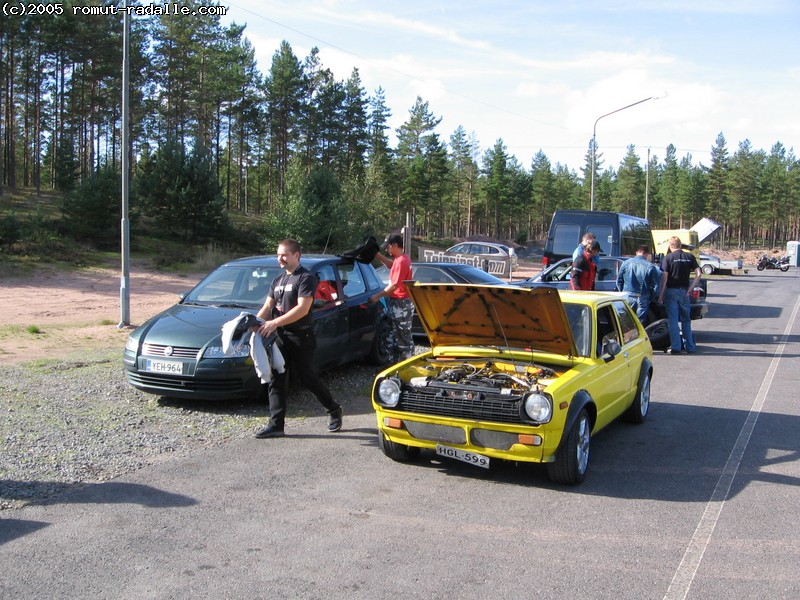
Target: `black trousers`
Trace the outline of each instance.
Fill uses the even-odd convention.
[[[295,373],[298,379],[317,399],[320,403],[329,413],[339,408],[339,404],[334,401],[328,387],[318,376],[313,365],[313,357],[316,346],[316,341],[313,329],[308,328],[300,331],[294,332],[279,330],[277,342],[286,362],[286,369],[284,373],[273,373],[273,379],[271,383],[267,384],[270,414],[270,425],[279,429],[283,429],[286,415],[290,375],[290,371]]]

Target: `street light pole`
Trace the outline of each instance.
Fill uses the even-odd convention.
[[[591,185],[590,210],[594,211],[595,180],[596,160],[596,130],[597,124],[601,119],[650,100],[655,99],[655,97],[648,97],[605,114],[597,118],[594,124],[592,140],[592,154],[591,177]]]
[[[129,211],[129,162],[130,158],[129,123],[129,81],[130,75],[129,56],[130,34],[130,15],[126,10],[123,15],[123,54],[122,77],[122,99],[121,116],[122,120],[121,153],[121,267],[122,271],[120,279],[120,321],[117,328],[122,328],[130,325],[130,236]],[[123,1],[123,7],[127,7],[127,0]]]

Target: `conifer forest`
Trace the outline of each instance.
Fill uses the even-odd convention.
[[[370,233],[379,236],[403,226],[409,214],[415,237],[431,240],[483,236],[520,243],[545,237],[553,211],[558,208],[589,208],[592,150],[589,137],[583,165],[553,164],[542,150],[526,165],[508,152],[499,131],[496,140],[476,140],[468,122],[449,132],[439,129],[441,118],[425,99],[418,96],[399,128],[390,131],[389,89],[365,89],[355,67],[346,79],[337,79],[323,63],[317,49],[298,57],[287,41],[275,49],[268,70],[260,72],[244,25],[222,25],[218,15],[138,16],[130,19],[130,180],[133,233],[144,224],[188,242],[224,241],[236,236],[236,222],[245,216],[259,222],[261,251],[272,252],[274,242],[291,235],[309,249],[344,249]],[[0,22],[0,194],[20,189],[60,195],[64,230],[112,246],[119,240],[120,180],[122,148],[122,83],[123,19],[121,15],[5,15]],[[721,241],[729,247],[778,246],[800,238],[800,160],[777,139],[771,149],[755,149],[748,140],[728,141],[722,131],[709,142],[711,164],[696,164],[690,155],[678,156],[672,144],[644,160],[632,144],[619,165],[606,164],[599,148],[595,168],[595,208],[648,216],[654,228],[684,228],[707,216],[723,226]]]

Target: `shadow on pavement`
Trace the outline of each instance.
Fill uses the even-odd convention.
[[[0,497],[12,500],[25,500],[31,497],[36,487],[45,487],[49,493],[58,488],[66,489],[66,492],[59,492],[57,496],[37,502],[30,505],[75,504],[134,504],[154,508],[177,507],[188,507],[198,503],[195,499],[179,494],[168,492],[146,485],[112,481],[98,484],[65,484],[49,482],[31,482],[0,480]],[[48,526],[50,523],[0,518],[0,545]]]

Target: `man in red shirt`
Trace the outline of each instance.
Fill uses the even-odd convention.
[[[387,257],[380,253],[376,254],[377,259],[390,269],[390,280],[386,288],[370,297],[369,301],[373,303],[378,302],[383,296],[388,298],[388,313],[392,328],[392,350],[396,361],[404,360],[414,354],[414,345],[411,330],[414,311],[413,303],[404,282],[413,278],[410,258],[404,252],[404,244],[403,237],[398,234],[392,234],[387,238],[386,249],[392,258]]]
[[[595,279],[597,267],[597,262],[593,259],[602,251],[599,243],[595,240],[588,244],[581,255],[573,262],[570,284],[571,289],[576,290],[593,290],[595,285]]]

